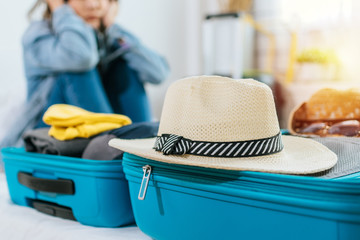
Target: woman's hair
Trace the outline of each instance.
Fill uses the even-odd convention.
[[[43,19],[50,19],[52,14],[49,6],[46,2],[45,0],[37,0],[31,9],[29,10],[28,15],[28,19],[32,19],[31,18],[34,13],[40,6],[45,5],[46,7],[44,13],[42,15]],[[67,0],[64,0],[64,2],[67,2]]]
[[[43,19],[50,19],[52,15],[52,13],[49,6],[46,2],[46,0],[37,0],[33,6],[29,11],[28,14],[28,18],[31,19],[31,18],[34,13],[41,5],[45,4],[46,6],[46,8],[42,16],[43,16]],[[108,0],[110,1],[114,1],[119,2],[119,0]],[[69,1],[68,0],[64,0],[65,3]]]

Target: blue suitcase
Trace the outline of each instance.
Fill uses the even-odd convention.
[[[44,154],[30,153],[21,148],[3,148],[2,153],[6,177],[11,198],[14,203],[24,206],[33,207],[42,212],[63,218],[76,220],[83,224],[88,225],[102,227],[115,227],[122,226],[134,223],[134,218],[131,207],[128,188],[128,184],[125,178],[121,160],[101,161],[76,158]]]
[[[256,240],[260,239],[293,240],[317,240],[321,239],[334,240],[360,240],[360,194],[359,173],[343,179],[328,180],[311,177],[240,171],[232,171],[212,169],[163,163],[143,158],[126,153],[123,158],[124,171],[129,184],[130,195],[136,222],[139,227],[143,232],[157,240],[194,239],[247,239]]]

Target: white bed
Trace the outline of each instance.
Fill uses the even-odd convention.
[[[138,227],[134,226],[119,228],[101,228],[86,226],[75,221],[67,220],[47,215],[39,212],[32,208],[19,206],[12,203],[9,196],[5,176],[3,172],[0,172],[0,239],[3,240],[80,240],[78,239],[95,240],[145,240],[152,239],[140,231]]]

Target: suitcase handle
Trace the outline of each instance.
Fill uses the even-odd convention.
[[[19,172],[17,176],[19,183],[33,190],[45,192],[73,195],[75,191],[74,189],[74,185],[73,181],[64,179],[49,179],[33,177],[32,174],[27,173],[23,172]]]
[[[76,220],[71,209],[72,208],[65,207],[57,204],[44,201],[34,200],[32,200],[32,206],[37,210],[43,213],[54,216],[60,217],[66,219],[72,220]]]

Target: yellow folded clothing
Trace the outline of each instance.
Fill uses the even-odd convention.
[[[77,137],[82,137],[87,138],[105,131],[121,127],[125,125],[131,124],[131,120],[127,116],[119,114],[112,114],[98,113],[90,112],[78,107],[70,105],[64,104],[56,104],[49,107],[43,117],[43,121],[47,124],[52,126],[49,131],[49,135],[59,140],[68,140],[73,139]]]

